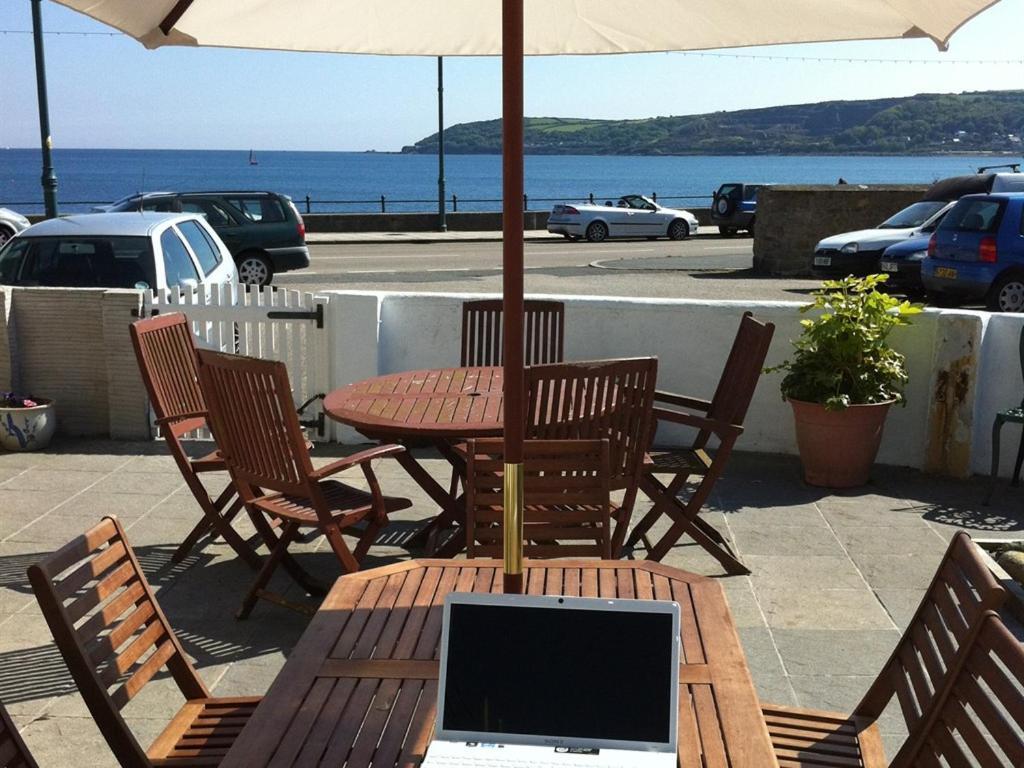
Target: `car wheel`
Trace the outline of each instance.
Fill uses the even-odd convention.
[[[987,307],[990,311],[1024,313],[1024,273],[1017,272],[1003,273],[993,284],[987,297]]]
[[[736,233],[736,229],[733,227],[723,226],[719,226],[718,229],[721,235],[727,237],[732,237]]]
[[[270,284],[273,276],[273,268],[267,256],[257,253],[244,253],[238,258],[237,269],[240,283],[262,287]]]
[[[600,221],[595,221],[588,226],[586,232],[586,237],[589,242],[602,242],[607,239],[609,232],[607,225]]]
[[[667,235],[672,240],[684,240],[688,238],[690,234],[690,228],[688,222],[683,219],[675,219],[669,224]]]
[[[0,246],[2,246],[8,242],[15,234],[13,230],[8,227],[4,226],[0,226]]]

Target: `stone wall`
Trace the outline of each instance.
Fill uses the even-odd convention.
[[[3,315],[7,316],[0,337],[0,384],[26,395],[53,399],[57,402],[58,434],[130,438],[150,437],[146,394],[134,358],[128,328],[133,319],[132,311],[140,308],[141,292],[128,290],[51,288],[3,288]]]
[[[810,276],[814,246],[823,238],[844,232],[875,227],[894,213],[921,198],[927,187],[922,185],[873,185],[797,186],[781,185],[761,188],[758,199],[756,234],[753,247],[753,267],[758,273],[776,276]]]

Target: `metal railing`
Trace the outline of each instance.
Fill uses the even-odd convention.
[[[368,199],[317,199],[307,194],[302,197],[293,197],[293,201],[297,203],[305,214],[324,213],[393,213],[397,212],[418,213],[437,213],[438,198],[408,199],[390,198],[383,194],[376,198]],[[600,201],[617,200],[619,195],[597,195],[592,192],[586,194],[555,197],[533,197],[523,194],[523,211],[529,211],[531,203],[541,204],[570,203],[574,201],[586,201],[592,205]],[[478,211],[484,210],[497,211],[501,209],[502,198],[467,198],[452,194],[450,198],[445,198],[446,212],[457,213],[460,205]],[[710,204],[711,196],[706,194],[698,195],[694,194],[660,195],[653,191],[650,196],[656,203],[660,200],[663,204],[672,201]],[[0,207],[43,209],[43,200],[27,201],[0,201]],[[110,201],[92,200],[59,200],[61,207],[80,207],[106,204]],[[397,206],[421,205],[425,208],[397,210]],[[345,210],[346,206],[360,206],[361,210]],[[494,206],[486,209],[475,207],[482,204],[489,204]],[[337,206],[341,209],[323,210],[325,206]]]

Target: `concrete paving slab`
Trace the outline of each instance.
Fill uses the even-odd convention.
[[[816,590],[825,589],[863,589],[867,586],[860,573],[848,557],[827,555],[749,555],[744,557],[744,563],[752,570],[751,578],[756,592],[763,588],[812,588]]]
[[[733,526],[730,522],[730,531],[741,555],[827,555],[843,557],[845,553],[843,548],[832,531],[819,526],[773,525],[760,526],[743,524]]]
[[[892,629],[895,625],[874,594],[861,588],[855,589],[829,589],[809,590],[805,587],[758,588],[757,599],[767,621],[767,625],[773,629],[829,629],[844,630],[867,629]]]
[[[948,543],[933,527],[926,524],[921,526],[902,525],[898,526],[877,525],[858,527],[848,527],[842,526],[836,529],[835,534],[840,544],[852,555],[900,555],[940,553],[944,552]]]
[[[772,636],[781,657],[787,673],[791,675],[804,675],[873,676],[877,674],[900,638],[898,630],[772,629]],[[806,702],[802,702],[802,706],[812,706]]]

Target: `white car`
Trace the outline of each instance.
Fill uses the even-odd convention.
[[[135,212],[78,215],[45,220],[22,231],[0,249],[0,285],[158,289],[208,285],[222,283],[237,285],[238,279],[235,263],[228,249],[202,216],[196,214]]]
[[[610,237],[667,237],[673,240],[683,240],[698,232],[698,219],[689,211],[664,207],[641,195],[628,195],[620,198],[616,205],[609,201],[602,205],[580,204],[573,205],[561,204],[555,206],[548,218],[547,231],[574,240],[584,237],[591,242],[601,242]]]
[[[0,247],[17,234],[30,226],[29,220],[25,217],[7,208],[0,208]]]

